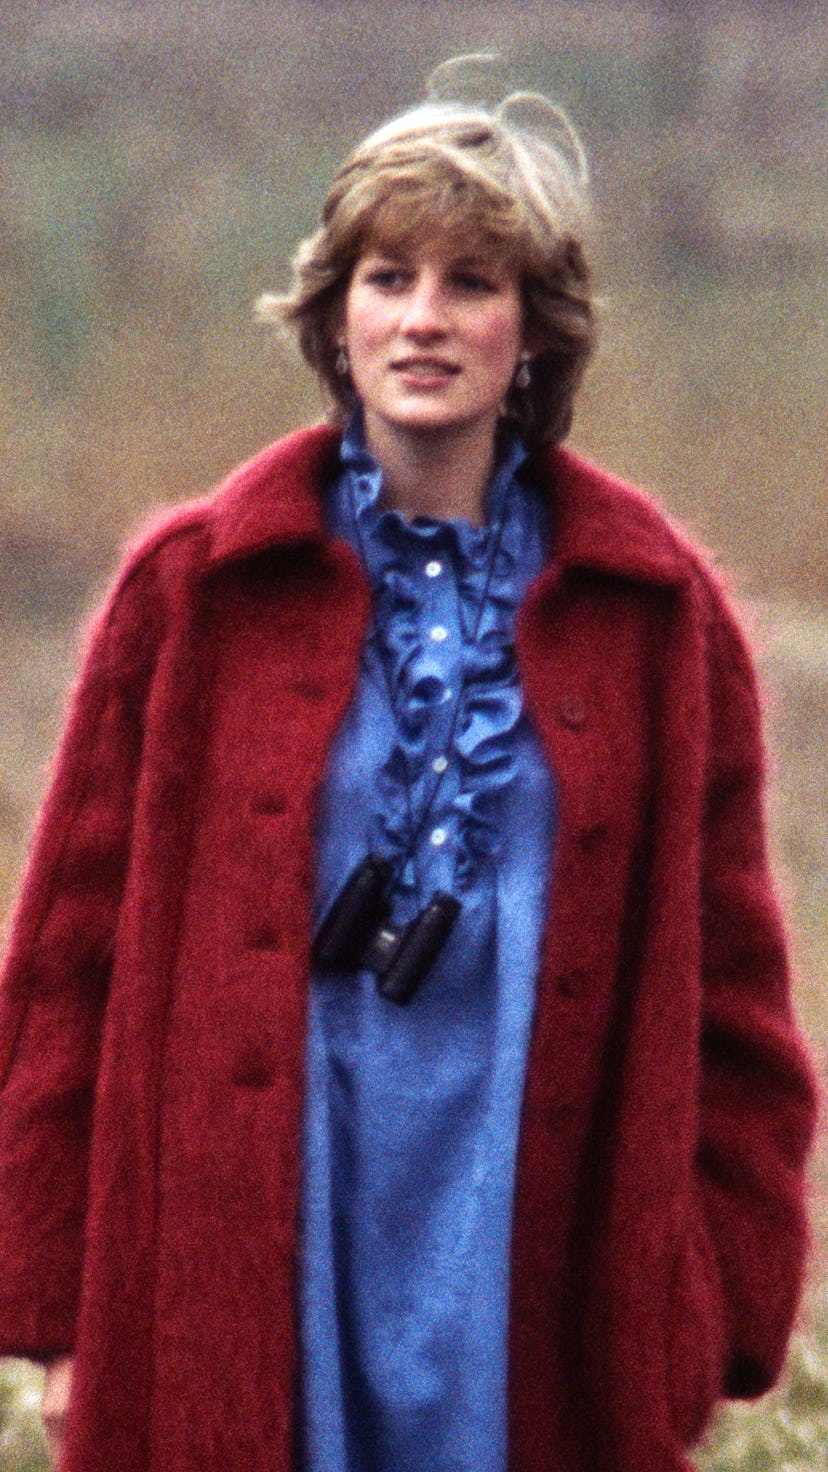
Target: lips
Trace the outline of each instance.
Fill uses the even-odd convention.
[[[391,366],[394,371],[402,374],[420,377],[425,379],[452,376],[460,372],[458,365],[448,361],[432,357],[411,357],[394,361]]]

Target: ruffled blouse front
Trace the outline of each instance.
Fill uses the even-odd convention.
[[[553,785],[523,707],[514,650],[516,607],[548,553],[545,507],[521,472],[526,453],[513,439],[503,444],[483,526],[403,516],[381,508],[381,473],[364,448],[356,421],[343,441],[342,470],[326,504],[330,531],[348,540],[364,561],[373,590],[373,615],[356,693],[331,755],[318,824],[318,915],[322,915],[358,863],[370,852],[391,860],[393,922],[407,923],[439,889],[454,894],[463,907],[448,942],[410,1004],[401,1008],[379,996],[373,972],[320,973],[312,979],[309,1015],[300,1304],[304,1472],[505,1472],[508,1264],[515,1154],[554,825]]]

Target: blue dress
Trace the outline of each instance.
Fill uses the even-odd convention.
[[[317,919],[368,852],[393,861],[393,921],[411,920],[437,889],[454,893],[463,906],[445,948],[408,1006],[380,998],[372,971],[318,973],[312,978],[309,1011],[299,1306],[303,1467],[309,1472],[506,1472],[506,1369],[510,1232],[517,1138],[554,832],[553,783],[522,705],[513,644],[516,607],[548,555],[546,507],[521,472],[526,453],[518,441],[506,439],[488,496],[486,525],[415,518],[380,509],[381,473],[365,449],[356,418],[342,441],[342,470],[327,500],[328,529],[358,550],[372,584],[374,610],[356,693],[331,754],[319,815]]]

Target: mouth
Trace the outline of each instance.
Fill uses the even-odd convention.
[[[391,363],[392,371],[408,376],[419,378],[425,380],[443,378],[456,375],[460,371],[459,366],[449,361],[431,357],[406,357]]]

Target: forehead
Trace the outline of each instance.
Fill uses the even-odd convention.
[[[510,265],[504,258],[503,254],[483,244],[479,245],[472,241],[457,241],[437,238],[433,240],[371,240],[366,242],[358,258],[358,263],[374,258],[382,258],[413,265],[431,264],[446,269],[466,264],[484,266],[501,274],[513,274]]]
[[[397,229],[370,230],[361,243],[356,264],[371,257],[382,257],[417,265],[428,264],[449,268],[465,264],[476,264],[504,276],[517,277],[519,273],[515,254],[502,242],[481,233],[476,235],[465,233],[461,235],[436,227],[425,232],[421,229],[413,232],[401,222]]]

